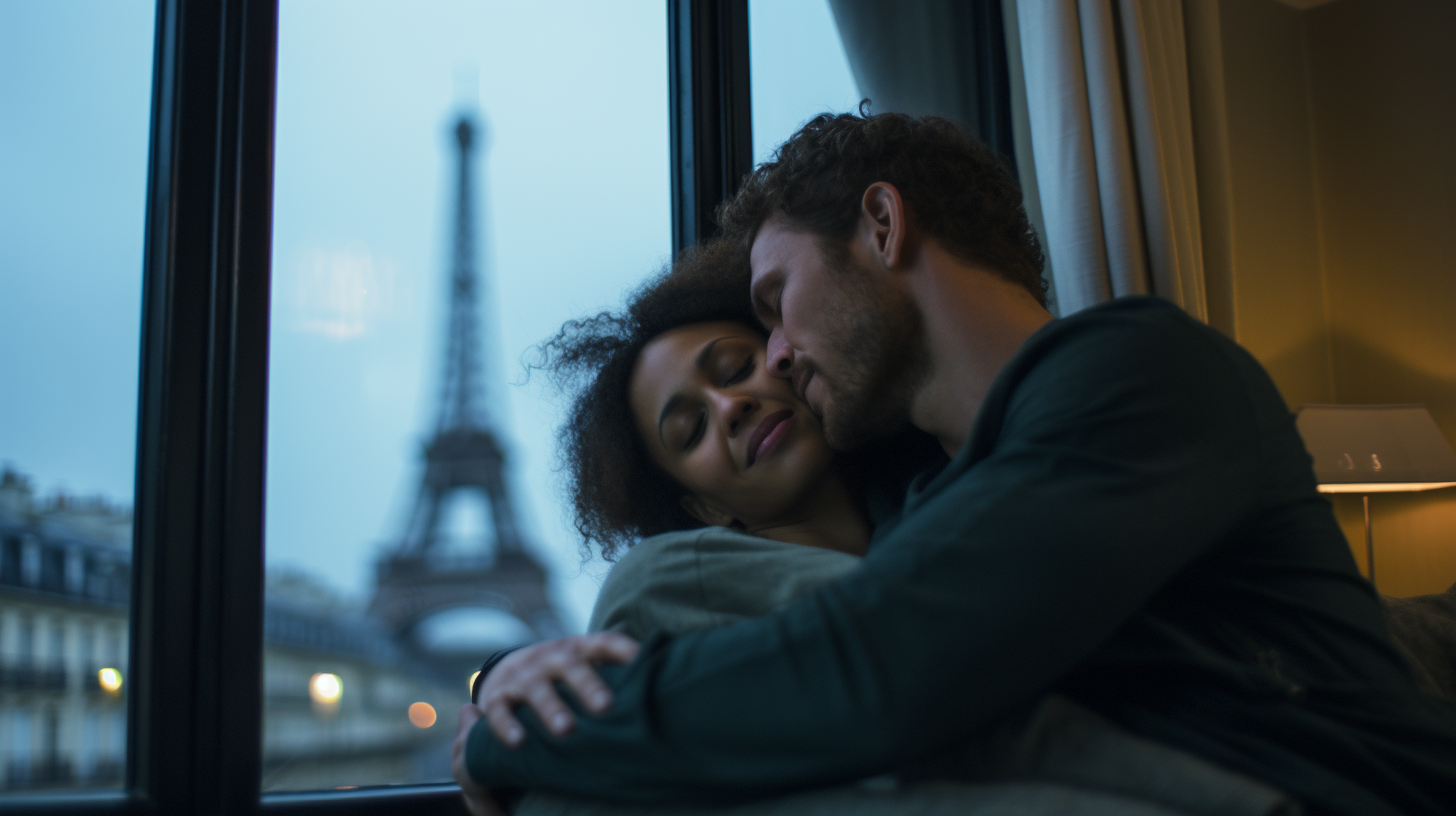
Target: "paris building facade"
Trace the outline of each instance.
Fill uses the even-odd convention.
[[[25,477],[8,468],[0,474],[0,791],[119,788],[123,783],[127,738],[128,644],[132,530],[130,511],[97,498],[37,497]],[[340,778],[391,780],[413,778],[421,766],[437,767],[455,707],[465,700],[467,677],[452,687],[423,672],[413,672],[393,641],[371,621],[304,576],[284,574],[271,580],[265,612],[264,715],[268,737],[263,747],[264,785],[280,790],[314,788]]]

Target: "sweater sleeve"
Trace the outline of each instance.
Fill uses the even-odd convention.
[[[472,776],[485,785],[542,788],[622,802],[723,801],[761,796],[880,774],[939,752],[1015,704],[1035,697],[1090,654],[1175,574],[1223,540],[1252,506],[1258,465],[1258,427],[1241,369],[1212,337],[1180,323],[1156,332],[1137,320],[1072,321],[1065,327],[1027,345],[999,376],[959,457],[911,499],[903,519],[854,570],[768,615],[713,629],[650,640],[634,663],[602,670],[617,698],[608,714],[584,718],[572,735],[555,739],[522,709],[530,736],[521,749],[505,749],[486,727],[471,732],[466,753]]]

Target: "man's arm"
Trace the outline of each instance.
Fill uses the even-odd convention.
[[[1257,431],[1245,387],[1225,350],[1191,327],[1153,338],[1127,321],[1081,325],[1078,335],[1018,356],[997,387],[1010,397],[990,398],[969,444],[978,461],[967,471],[959,459],[909,507],[905,520],[867,555],[862,569],[771,615],[721,628],[647,642],[635,663],[601,670],[617,700],[604,716],[583,718],[570,737],[552,738],[529,713],[523,718],[531,734],[521,747],[509,750],[482,726],[470,732],[467,759],[474,778],[488,785],[552,789],[623,801],[745,798],[876,774],[938,752],[1016,703],[1037,695],[1095,650],[1164,583],[1226,534],[1248,510],[1257,476]]]
[[[511,709],[523,702],[557,735],[569,733],[575,718],[555,687],[558,682],[590,713],[601,713],[611,704],[610,691],[595,671],[601,663],[628,663],[638,654],[637,640],[659,631],[678,634],[764,615],[828,581],[846,574],[859,564],[860,557],[825,549],[780,542],[720,528],[706,528],[662,534],[637,543],[617,562],[600,591],[588,628],[592,633],[500,651],[484,664],[471,700],[480,703],[497,737],[510,746],[519,745],[525,733]],[[564,713],[569,719],[560,727],[556,715]],[[509,660],[498,674],[493,668]]]

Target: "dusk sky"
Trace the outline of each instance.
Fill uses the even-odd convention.
[[[667,262],[670,245],[665,3],[661,0],[552,2],[285,0],[280,9],[266,535],[269,566],[306,571],[348,597],[366,598],[379,549],[398,534],[418,488],[420,447],[432,426],[441,374],[455,155],[450,129],[460,112],[472,112],[481,128],[476,166],[477,243],[492,415],[511,450],[518,509],[532,542],[556,572],[556,592],[570,625],[582,626],[604,570],[599,563],[581,569],[576,537],[552,467],[559,405],[538,377],[525,384],[521,358],[565,320],[615,306],[625,292]],[[0,461],[32,477],[42,493],[98,494],[125,506],[132,496],[140,285],[153,11],[139,0],[0,0],[0,270]],[[825,0],[761,0],[752,3],[755,150],[760,159],[810,114],[852,108],[859,100]],[[452,529],[465,534],[484,523],[467,501],[453,511]]]

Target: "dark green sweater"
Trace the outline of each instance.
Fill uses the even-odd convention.
[[[471,733],[466,757],[473,777],[487,786],[543,788],[620,801],[731,800],[860,778],[914,765],[957,745],[1000,714],[1054,688],[1139,732],[1268,782],[1301,800],[1310,814],[1449,813],[1456,802],[1456,709],[1422,693],[1389,638],[1375,593],[1359,575],[1327,502],[1317,494],[1308,457],[1281,397],[1259,365],[1235,344],[1162,301],[1134,297],[1054,321],[1035,334],[999,374],[958,457],[913,485],[900,521],[881,527],[860,569],[765,617],[673,638],[651,637],[634,664],[602,670],[618,699],[605,717],[583,717],[574,734],[557,740],[523,713],[530,735],[522,749],[506,749],[482,725]]]

